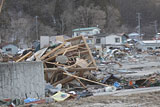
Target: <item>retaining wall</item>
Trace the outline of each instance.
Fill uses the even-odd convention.
[[[42,62],[23,62],[19,63],[0,63],[0,99],[10,98],[14,99],[15,98],[26,98],[26,96],[29,97],[33,98],[38,97],[42,97],[42,99],[45,95],[45,89],[44,74],[44,70]]]

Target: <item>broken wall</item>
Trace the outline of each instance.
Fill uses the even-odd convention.
[[[20,63],[0,63],[0,99],[9,98],[25,98],[27,97],[25,96],[34,98],[37,97],[44,97],[45,95],[45,87],[44,74],[44,70],[42,62],[22,62]]]

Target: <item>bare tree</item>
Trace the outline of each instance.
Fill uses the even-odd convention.
[[[119,12],[118,9],[115,8],[111,6],[108,6],[107,9],[107,17],[108,15],[107,20],[107,27],[106,31],[111,33],[116,32],[117,32],[119,27],[120,27],[120,17],[121,17]]]
[[[97,25],[101,28],[103,29],[106,22],[106,13],[98,7],[96,7],[92,5],[88,7],[86,7],[80,6],[75,12],[73,16],[73,23],[74,27],[86,27],[97,26]]]

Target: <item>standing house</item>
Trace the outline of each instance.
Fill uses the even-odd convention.
[[[72,37],[80,36],[80,35],[85,37],[88,44],[91,49],[92,49],[96,46],[94,46],[95,42],[94,35],[100,34],[100,31],[101,29],[97,27],[90,27],[86,28],[81,28],[73,29],[72,32],[73,32]]]
[[[2,51],[3,53],[10,54],[14,55],[18,53],[18,47],[16,45],[12,44],[4,44],[6,45],[1,45]]]
[[[73,34],[72,36],[74,37],[79,36],[81,35],[86,37],[91,36],[98,34],[100,34],[100,29],[97,27],[89,27],[87,28],[80,28],[74,29],[72,30]]]
[[[160,40],[144,40],[146,41],[142,41],[143,43],[142,48],[143,50],[154,49],[152,50],[156,49],[160,49]]]
[[[96,45],[95,43],[96,47],[100,47],[101,46],[103,48],[109,49],[110,47],[115,48],[119,48],[123,47],[122,38],[124,36],[113,34],[108,35],[106,34],[102,34],[100,35],[96,35],[95,40],[96,38]]]
[[[55,36],[40,36],[40,48],[49,47],[47,46],[58,44],[56,43],[62,42],[60,43],[64,42],[64,40],[68,39],[71,37],[64,35],[59,35]]]

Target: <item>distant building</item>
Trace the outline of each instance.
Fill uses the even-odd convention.
[[[59,43],[61,43],[65,41],[65,40],[71,38],[68,36],[64,35],[60,35],[58,36],[41,36],[40,39],[40,48],[42,48],[52,45]]]
[[[146,40],[141,42],[143,42],[143,50],[151,49],[155,50],[153,49],[160,49],[160,40]]]
[[[151,50],[160,49],[160,40],[147,40],[143,41],[137,41],[135,45],[137,49],[140,49],[146,51],[147,50]]]
[[[72,36],[74,37],[79,36],[81,35],[86,37],[91,36],[98,34],[100,34],[100,31],[101,29],[97,27],[90,27],[86,28],[80,28],[74,29],[72,30],[73,34]]]
[[[1,44],[0,48],[1,48],[3,53],[7,54],[11,54],[14,55],[18,53],[18,47],[16,45],[12,44],[5,43],[7,44]]]
[[[128,34],[129,39],[131,39],[140,40],[141,38],[141,36],[137,33],[133,32],[133,33]]]
[[[100,35],[95,35],[95,42],[96,40],[95,45],[98,47],[102,46],[102,48],[104,48],[108,49],[112,47],[113,48],[121,48],[123,46],[122,39],[122,35],[118,34],[108,34],[110,35],[106,34],[98,34]]]

